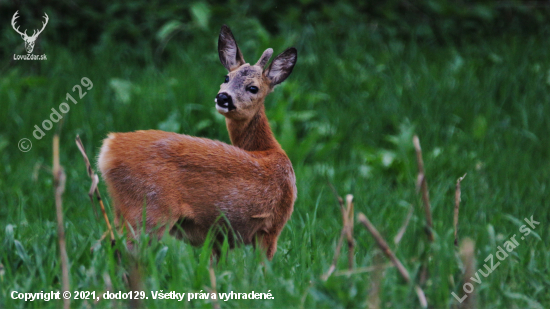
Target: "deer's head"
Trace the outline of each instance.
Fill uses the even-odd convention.
[[[264,102],[265,97],[272,91],[274,87],[282,82],[290,75],[297,60],[297,51],[294,47],[289,48],[275,58],[269,66],[265,68],[274,51],[270,48],[266,49],[256,64],[252,65],[245,62],[242,54],[238,47],[233,35],[228,27],[224,25],[221,30],[218,42],[218,49],[220,61],[229,72],[226,76],[215,99],[217,111],[226,117],[235,120],[244,120],[251,119],[257,112]]]
[[[49,18],[47,14],[45,12],[45,22],[43,22],[43,26],[41,30],[37,31],[38,30],[33,30],[33,34],[29,37],[26,33],[27,29],[23,32],[19,32],[19,25],[16,29],[16,19],[19,18],[17,10],[16,12],[13,16],[11,23],[12,26],[15,31],[19,34],[20,34],[25,43],[25,47],[27,51],[27,53],[32,53],[33,50],[35,45],[35,42],[38,36],[44,29],[48,22]]]

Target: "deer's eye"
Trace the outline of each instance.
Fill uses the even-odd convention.
[[[250,92],[254,94],[256,94],[257,93],[259,89],[256,87],[254,86],[250,86],[246,89]]]
[[[229,77],[227,74],[225,77],[224,83],[228,83],[229,79]]]

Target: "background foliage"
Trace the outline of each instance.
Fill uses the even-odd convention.
[[[219,292],[272,292],[276,299],[271,302],[226,302],[223,307],[257,307],[348,308],[365,307],[372,280],[370,273],[331,277],[326,283],[319,278],[328,269],[341,227],[339,210],[327,183],[332,182],[340,194],[353,193],[357,210],[365,213],[389,241],[398,232],[411,204],[416,208],[409,227],[399,247],[392,246],[416,282],[421,264],[428,256],[430,276],[424,287],[430,305],[437,309],[457,306],[451,292],[462,295],[462,265],[453,245],[452,213],[455,180],[465,173],[459,235],[475,240],[478,265],[518,230],[523,218],[532,216],[542,224],[490,275],[475,287],[481,308],[549,308],[550,268],[548,182],[550,174],[550,78],[548,1],[390,1],[278,2],[268,0],[239,2],[113,1],[50,1],[0,2],[0,205],[0,307],[60,307],[58,302],[25,303],[11,300],[10,291],[29,292],[60,290],[60,285],[51,170],[51,140],[54,130],[61,130],[61,160],[68,178],[64,204],[71,279],[73,290],[127,291],[121,275],[128,270],[126,260],[119,266],[109,245],[96,243],[106,227],[95,217],[87,196],[89,181],[73,138],[79,133],[92,159],[108,132],[159,129],[229,141],[222,116],[215,111],[212,102],[225,73],[218,59],[216,47],[220,24],[230,25],[247,61],[255,62],[265,48],[273,47],[276,54],[291,46],[297,47],[300,59],[291,77],[266,99],[266,110],[275,135],[295,165],[299,194],[294,214],[282,234],[274,261],[261,264],[261,255],[247,247],[225,254],[216,269]],[[145,290],[198,292],[209,287],[208,248],[193,248],[168,236],[140,249]],[[415,189],[416,167],[411,140],[418,133],[423,147],[433,209],[435,243],[429,244],[423,235],[424,217]],[[62,127],[47,131],[41,140],[34,139],[31,132],[62,102],[84,75],[93,81],[94,87],[64,117]],[[33,53],[48,55],[48,61],[12,61],[13,54],[24,54],[23,42],[8,23],[17,9],[21,28],[39,28],[44,11],[51,18]],[[382,306],[400,308],[418,306],[413,287],[402,283],[395,269],[388,269],[382,282]],[[363,228],[356,226],[356,267],[367,267],[375,264],[376,244]],[[146,307],[211,307],[210,302],[147,302]],[[34,143],[30,153],[18,151],[17,142],[25,136]],[[74,307],[111,307],[113,302],[74,302]],[[337,269],[347,267],[343,257]]]
[[[69,48],[73,51],[98,53],[116,47],[119,57],[133,57],[150,60],[158,48],[163,48],[167,40],[177,33],[183,39],[195,36],[201,37],[219,28],[220,20],[241,20],[247,29],[266,34],[279,34],[286,30],[318,23],[328,24],[344,32],[349,24],[365,23],[376,30],[376,35],[394,38],[411,38],[442,43],[449,41],[477,40],[507,32],[519,34],[534,33],[548,31],[544,26],[550,20],[550,6],[547,1],[492,1],[488,0],[456,1],[435,0],[411,1],[396,0],[382,1],[314,1],[310,0],[292,1],[184,1],[125,1],[115,2],[102,0],[91,3],[80,1],[5,1],[0,1],[1,10],[0,15],[1,20],[11,20],[14,11],[19,9],[21,17],[17,20],[23,28],[41,27],[39,19],[47,11],[50,17],[49,30],[41,35],[42,40],[47,36],[47,44],[58,44]],[[2,46],[12,46],[19,43],[19,37],[13,35],[13,31],[6,22],[2,24],[0,42]],[[2,53],[11,54],[9,50],[3,49]]]

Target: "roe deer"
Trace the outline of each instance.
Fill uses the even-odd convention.
[[[166,229],[173,235],[183,238],[195,246],[203,244],[211,226],[224,226],[232,230],[242,244],[253,244],[257,241],[271,261],[277,248],[277,239],[292,212],[297,193],[293,168],[289,158],[274,137],[265,114],[264,99],[273,89],[290,75],[297,60],[296,48],[289,48],[275,58],[269,66],[264,68],[274,52],[271,48],[265,50],[255,66],[246,63],[229,28],[223,25],[217,42],[220,61],[229,72],[226,76],[215,99],[217,111],[225,116],[227,128],[232,145],[208,139],[155,130],[138,131],[129,133],[112,133],[104,140],[98,160],[99,167],[114,203],[116,224],[120,227],[130,225],[135,232],[140,230],[143,214],[146,218],[145,226],[148,233],[156,227],[155,233],[160,237]],[[220,233],[218,232],[213,254],[219,254]],[[235,245],[236,239],[228,234],[231,248]]]

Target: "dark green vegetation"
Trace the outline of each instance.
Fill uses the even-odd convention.
[[[261,263],[262,255],[248,247],[225,253],[215,268],[218,292],[272,292],[274,301],[235,300],[222,303],[222,308],[260,307],[349,308],[364,307],[372,280],[369,272],[320,280],[329,267],[342,225],[337,203],[327,184],[332,182],[340,194],[354,194],[356,213],[364,212],[387,240],[416,282],[423,262],[429,254],[429,278],[423,288],[432,308],[446,308],[458,305],[451,291],[462,297],[462,265],[453,244],[454,181],[467,172],[462,188],[459,237],[475,240],[477,268],[484,270],[483,260],[516,233],[520,245],[486,278],[474,285],[480,308],[545,308],[550,306],[549,194],[550,158],[550,45],[543,31],[518,34],[512,28],[493,36],[472,36],[440,43],[437,38],[383,35],[384,27],[360,21],[360,17],[315,23],[292,21],[294,25],[270,30],[249,15],[217,20],[203,16],[200,8],[188,11],[190,23],[161,24],[150,39],[151,49],[113,37],[71,48],[43,40],[38,43],[48,61],[17,61],[1,69],[0,82],[0,220],[0,307],[61,307],[60,301],[26,303],[11,300],[10,291],[35,292],[61,289],[51,165],[53,129],[38,141],[31,134],[71,93],[78,101],[65,116],[61,131],[61,162],[67,175],[64,209],[72,291],[128,291],[121,276],[130,269],[126,257],[120,267],[108,242],[94,245],[106,229],[102,218],[96,218],[87,196],[90,182],[74,139],[79,133],[91,159],[95,157],[107,132],[157,128],[229,142],[222,115],[216,113],[213,100],[226,72],[218,60],[216,44],[220,24],[230,24],[247,62],[255,62],[266,47],[273,47],[276,54],[293,45],[299,50],[298,63],[292,75],[267,98],[266,107],[275,135],[294,163],[299,194],[294,214],[281,235],[274,261]],[[209,247],[193,248],[168,236],[140,250],[143,284],[149,298],[146,308],[212,307],[207,301],[152,300],[149,291],[198,292],[209,288]],[[411,135],[418,134],[422,143],[433,211],[435,242],[428,244],[423,229],[425,220],[420,200],[415,192],[416,168]],[[404,308],[419,307],[413,287],[403,283],[396,270],[389,267],[382,281],[382,307]],[[372,267],[377,248],[371,235],[356,223],[356,267]],[[416,210],[398,249],[391,244],[412,203]],[[85,75],[95,84],[82,100],[71,90]],[[542,223],[522,241],[519,229],[525,217]],[[5,64],[22,42],[13,31],[2,35],[16,38],[13,45],[2,45]],[[26,136],[34,145],[28,153],[19,152],[17,142]],[[63,30],[80,40],[78,25]],[[345,249],[337,269],[347,268]],[[63,18],[50,13],[52,27]],[[111,301],[101,300],[96,307],[111,307]],[[86,307],[82,301],[72,301],[75,308]],[[103,184],[99,185],[106,201],[110,202]],[[209,22],[201,26],[201,17]]]

